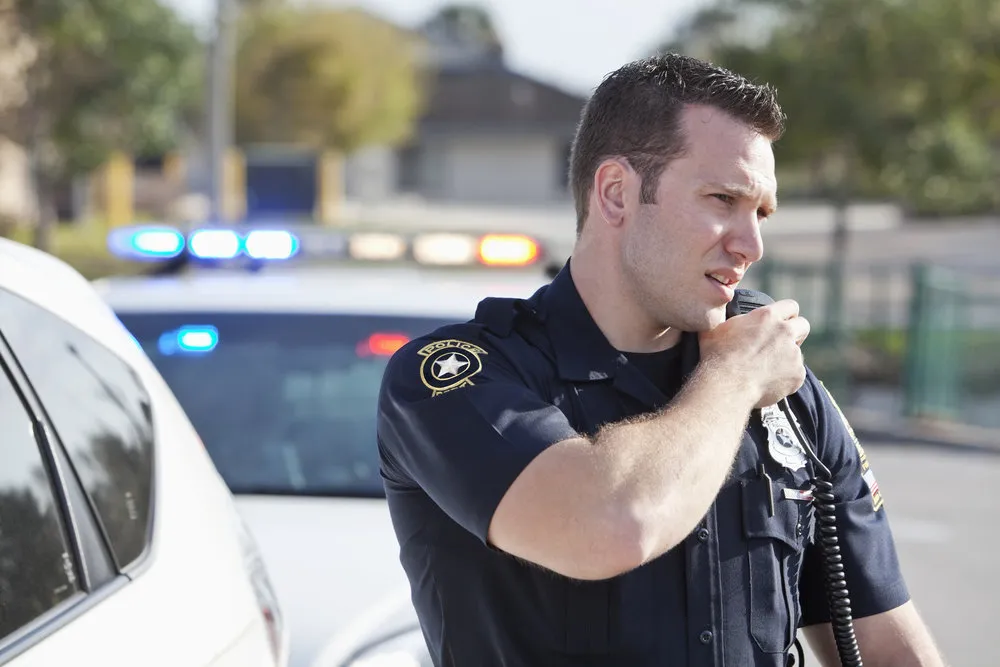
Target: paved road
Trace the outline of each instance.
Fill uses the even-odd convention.
[[[1000,634],[997,630],[1000,604],[1000,453],[984,453],[883,442],[865,442],[866,450],[876,472],[897,541],[901,563],[914,599],[945,655],[950,667],[995,667],[1000,664]],[[806,665],[819,665],[810,655]]]

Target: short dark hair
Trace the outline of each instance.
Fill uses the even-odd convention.
[[[597,88],[584,107],[571,150],[570,177],[577,214],[577,235],[581,232],[588,213],[588,203],[594,174],[602,161],[617,155],[626,159],[642,178],[641,199],[642,203],[655,203],[657,183],[669,161],[681,156],[687,148],[680,126],[680,113],[686,104],[708,105],[724,111],[775,142],[783,134],[785,117],[777,101],[775,88],[767,84],[757,84],[725,68],[691,57],[669,53],[632,62],[609,74]]]

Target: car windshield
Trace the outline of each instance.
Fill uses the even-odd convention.
[[[390,355],[403,341],[426,333],[447,322],[441,319],[397,316],[353,315],[196,313],[142,314],[118,313],[119,318],[147,353],[187,413],[217,467],[233,493],[373,497],[384,496],[379,472],[375,428],[376,402],[383,371]]]

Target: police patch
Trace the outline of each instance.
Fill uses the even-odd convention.
[[[474,385],[470,378],[482,371],[482,362],[479,356],[488,354],[482,348],[464,341],[453,339],[448,339],[429,344],[419,350],[418,354],[423,357],[420,367],[420,378],[423,384],[431,390],[433,396],[466,386]]]
[[[865,452],[853,428],[830,391],[820,382],[830,401],[837,411],[844,426],[851,438],[858,454],[862,472],[862,478],[866,485],[872,498],[873,509],[876,513],[882,508],[883,502],[878,483],[875,477],[874,472],[871,468]]]

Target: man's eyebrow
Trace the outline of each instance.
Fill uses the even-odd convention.
[[[754,188],[748,185],[733,183],[710,183],[709,188],[738,198],[751,199],[755,198],[756,193]],[[762,206],[768,215],[772,215],[777,208],[777,196],[766,202]]]

